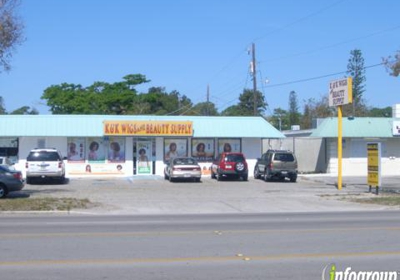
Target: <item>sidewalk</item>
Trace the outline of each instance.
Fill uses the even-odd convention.
[[[304,180],[308,180],[328,185],[332,185],[337,186],[338,179],[337,175],[327,174],[302,174],[298,177]],[[365,188],[366,190],[370,189],[367,183],[367,176],[342,176],[342,188],[351,187],[361,189]],[[380,191],[396,192],[400,192],[400,175],[398,176],[382,176],[382,186],[380,186]]]

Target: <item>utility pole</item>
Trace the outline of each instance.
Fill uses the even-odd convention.
[[[257,92],[256,75],[256,67],[255,50],[255,45],[256,44],[252,43],[252,70],[251,68],[253,75],[253,92],[254,110],[254,114],[255,116],[258,115],[257,104]]]

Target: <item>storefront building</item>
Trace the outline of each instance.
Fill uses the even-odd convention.
[[[104,115],[2,115],[0,119],[0,156],[8,156],[15,164],[16,169],[21,170],[25,175],[25,166],[26,158],[30,150],[34,148],[57,148],[66,158],[66,177],[104,176],[162,175],[166,161],[175,156],[190,156],[195,157],[203,168],[204,174],[208,174],[212,160],[225,149],[235,152],[243,152],[248,160],[251,175],[257,158],[261,156],[263,139],[285,138],[286,137],[261,117],[209,117],[187,116],[126,116]]]

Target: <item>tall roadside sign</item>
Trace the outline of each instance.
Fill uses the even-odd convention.
[[[329,107],[337,107],[338,111],[338,190],[342,190],[342,105],[352,103],[352,78],[348,77],[343,79],[331,81],[329,87]]]
[[[376,187],[376,194],[380,193],[379,192],[379,186],[381,186],[381,143],[367,143],[368,168],[368,179],[369,191],[371,192],[372,185]]]

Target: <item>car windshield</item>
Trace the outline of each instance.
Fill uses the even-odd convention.
[[[289,153],[277,153],[274,158],[275,160],[280,161],[289,162],[294,161],[294,157],[293,154]]]
[[[225,158],[225,161],[229,162],[233,162],[244,161],[244,159],[242,155],[233,154],[229,154],[231,155],[227,155]]]
[[[175,158],[173,162],[174,164],[175,165],[196,165],[197,163],[197,161],[195,159],[191,158],[176,158],[176,160]]]
[[[27,159],[29,161],[57,161],[60,159],[58,153],[54,152],[40,151],[42,152],[33,152],[30,154],[29,155]]]

